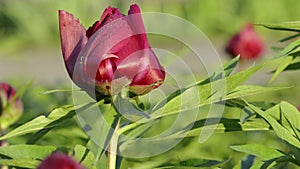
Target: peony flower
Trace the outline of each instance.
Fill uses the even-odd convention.
[[[240,32],[232,37],[227,44],[226,48],[226,52],[231,56],[234,57],[240,54],[240,58],[243,59],[255,59],[259,57],[263,52],[265,48],[265,45],[263,40],[255,31],[252,24],[247,24]]]
[[[1,128],[4,129],[8,127],[10,125],[14,123],[19,119],[23,112],[23,105],[19,97],[16,97],[16,91],[13,87],[6,83],[0,83],[0,114]]]
[[[127,16],[120,13],[119,9],[110,7],[106,8],[99,21],[97,21],[90,27],[86,30],[79,21],[74,18],[72,14],[62,10],[59,11],[59,20],[61,43],[62,51],[67,71],[73,82],[86,91],[91,95],[96,91],[96,95],[109,96],[119,92],[124,86],[129,86],[129,91],[135,95],[142,95],[147,93],[153,89],[159,87],[165,78],[165,73],[164,69],[160,64],[155,54],[149,44],[138,5],[135,4],[131,5]]]
[[[41,162],[37,169],[85,169],[80,164],[67,155],[65,154],[56,152],[52,154]]]

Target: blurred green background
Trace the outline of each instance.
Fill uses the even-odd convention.
[[[70,0],[58,1],[60,0],[0,0],[0,9],[0,79],[9,79],[16,76],[20,78],[24,77],[33,79],[44,84],[54,84],[66,82],[70,82],[63,65],[62,55],[61,57],[58,23],[58,10],[62,9],[74,14],[75,17],[80,19],[81,23],[87,28],[100,18],[103,11],[108,5],[120,8],[123,13],[127,13],[130,4],[135,3],[139,4],[143,12],[163,12],[175,15],[186,19],[195,25],[207,35],[221,55],[225,55],[223,49],[225,44],[230,36],[235,33],[245,24],[250,22],[255,23],[275,23],[287,21],[294,21],[300,19],[300,7],[297,0],[266,0],[262,1],[258,0],[187,0],[134,0],[123,1],[119,0],[88,0],[90,1],[78,0],[74,1]],[[282,37],[286,34],[263,29],[265,28],[257,27],[257,30],[269,44],[269,46],[273,45],[278,38]],[[229,58],[224,56],[225,60]]]
[[[65,72],[61,55],[58,24],[58,9],[62,9],[74,14],[75,18],[80,18],[81,23],[87,28],[99,19],[104,9],[109,5],[120,8],[123,13],[127,13],[130,4],[135,3],[139,4],[143,12],[163,12],[172,14],[186,19],[194,24],[204,32],[218,49],[219,53],[223,54],[223,48],[228,38],[235,33],[245,24],[249,22],[256,23],[275,23],[287,21],[296,21],[300,16],[300,7],[297,0],[267,0],[263,1],[255,0],[186,0],[188,1],[180,0],[130,0],[126,1],[114,0],[88,0],[90,1],[79,0],[75,1],[69,0],[60,1],[56,0],[0,0],[0,55],[1,61],[0,65],[1,79],[17,75],[23,77],[24,74],[30,78],[37,78],[37,81],[47,83],[65,81],[69,80]],[[257,30],[270,45],[283,35],[280,33],[268,30],[258,27]]]
[[[25,106],[25,114],[16,126],[39,114],[45,114],[55,107],[73,102],[68,93],[44,95],[40,93],[49,90],[59,88],[71,88],[71,82],[65,69],[61,53],[60,46],[58,23],[58,10],[62,9],[74,14],[75,18],[80,18],[81,23],[87,28],[100,18],[103,11],[108,5],[119,8],[123,13],[127,13],[130,4],[137,3],[141,8],[142,12],[160,12],[169,13],[186,19],[195,25],[206,34],[215,46],[225,62],[229,59],[224,53],[223,48],[229,37],[236,33],[245,23],[275,23],[300,20],[300,7],[298,0],[182,0],[88,0],[0,0],[0,81],[6,81],[19,88],[30,80],[35,81],[25,94],[23,98]],[[124,162],[124,167],[129,166],[141,169],[141,162],[150,166],[165,160],[171,161],[182,160],[192,157],[225,160],[231,160],[226,167],[231,168],[237,160],[244,158],[242,154],[234,152],[227,147],[232,144],[243,144],[250,142],[266,144],[275,142],[279,146],[283,146],[280,140],[275,139],[271,132],[250,132],[245,135],[244,133],[232,133],[213,136],[206,144],[199,144],[197,138],[185,140],[173,150],[161,156],[147,159],[130,159]],[[295,73],[283,73],[287,76],[277,79],[276,84],[296,86],[288,91],[258,96],[267,98],[273,101],[286,100],[299,105],[300,95],[297,95],[300,91],[297,87],[299,80],[295,78]],[[279,45],[275,42],[289,33],[268,30],[257,26],[256,31],[261,34],[270,47]],[[54,140],[50,138],[56,134],[51,133],[39,144],[56,144],[63,143],[69,148],[87,138],[80,134],[68,133],[81,141],[68,142],[69,138],[64,137]],[[265,57],[273,56],[270,48]],[[19,143],[24,140],[12,140],[12,143]],[[259,80],[252,79],[252,81],[262,83],[258,76]],[[62,134],[65,130],[57,130]],[[71,122],[70,126],[77,126]],[[173,44],[160,44],[168,46]]]

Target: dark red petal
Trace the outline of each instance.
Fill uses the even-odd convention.
[[[138,36],[140,45],[144,48],[146,48],[150,47],[146,33],[144,25],[142,18],[140,9],[138,5],[136,4],[134,4],[130,6],[130,10],[128,12],[128,22],[132,29],[134,34],[141,34]]]
[[[104,81],[111,81],[113,79],[115,70],[116,70],[116,63],[115,65],[114,60],[113,58],[109,58],[104,60],[99,64],[99,66],[98,71],[96,79],[101,82]]]
[[[230,56],[235,57],[240,53],[236,50],[237,43],[238,45],[239,41],[240,36],[238,35],[234,35],[236,36],[233,36],[227,44],[226,49],[226,51]]]
[[[84,27],[80,24],[79,20],[75,19],[73,15],[65,11],[61,10],[59,10],[59,24],[60,32],[61,46],[64,59],[67,70],[71,78],[73,79],[73,73],[76,62],[80,52],[87,42],[88,38],[86,36],[86,31]],[[76,84],[77,82],[73,80]]]
[[[254,59],[260,56],[261,54],[264,50],[265,46],[264,42],[260,36],[254,31],[254,28],[252,24],[246,24],[240,32],[231,38],[226,47],[226,52],[233,56],[233,57],[239,54],[241,55],[241,59]]]
[[[117,61],[117,65],[121,62],[128,56],[135,52],[146,49],[150,47],[144,26],[139,7],[135,4],[133,6],[132,4],[128,13],[128,16],[124,17],[127,21],[130,26],[130,28],[132,31],[132,36],[126,39],[122,38],[124,39],[119,43],[114,46],[110,51],[110,52],[115,54],[116,55],[120,57]]]
[[[158,84],[163,81],[165,77],[164,78],[165,74],[164,71],[160,69],[154,68],[150,68],[138,73],[133,79],[132,83],[130,84],[131,86],[136,85],[154,85],[155,88],[159,86],[155,85],[156,84]]]
[[[118,19],[114,21],[107,24],[97,31],[94,34],[89,40],[85,47],[83,49],[79,55],[83,57],[81,66],[78,70],[84,69],[85,73],[86,76],[90,78],[95,78],[98,71],[99,65],[103,60],[114,55],[108,55],[111,54],[110,50],[119,43],[122,39],[126,39],[132,35],[132,31],[130,27],[125,20],[121,19]],[[122,48],[124,44],[118,48]]]
[[[159,81],[163,81],[165,77],[165,73],[157,58],[152,50],[153,49],[148,48],[148,49],[141,50],[131,54],[125,59],[120,63],[118,64],[117,69],[115,73],[115,77],[121,77],[125,76],[129,79],[133,79],[132,84],[148,85],[153,84]],[[157,72],[153,74],[152,70],[158,70],[157,71]],[[148,76],[143,79],[143,75]],[[150,72],[147,71],[151,70]]]
[[[89,39],[92,35],[92,34],[98,30],[100,25],[100,21],[96,21],[93,25],[94,26],[89,27],[87,31],[86,30],[86,35]]]
[[[110,7],[106,8],[101,17],[100,20],[95,22],[92,27],[89,27],[86,33],[86,36],[89,38],[99,29],[106,24],[111,22],[122,17],[122,15],[118,9],[119,8],[115,8]]]
[[[0,91],[4,93],[2,94],[6,97],[1,99],[4,99],[8,101],[8,102],[12,101],[12,100],[16,93],[16,90],[10,85],[6,83],[0,83]]]
[[[16,97],[16,90],[10,85],[6,83],[0,83],[0,115],[2,115],[4,116],[1,116],[1,120],[3,120],[3,122],[2,127],[6,127],[13,123],[15,123],[19,118],[23,112],[23,104],[20,98],[18,97]]]
[[[84,167],[80,166],[80,164],[72,159],[72,158],[67,155],[60,153],[53,153],[47,158],[39,165],[38,169],[84,169]]]

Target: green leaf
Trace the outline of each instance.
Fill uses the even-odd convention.
[[[178,96],[187,90],[196,86],[204,85],[217,80],[221,79],[221,78],[229,76],[236,67],[238,64],[239,58],[241,57],[237,56],[224,66],[223,70],[218,71],[209,77],[205,79],[195,83],[187,86],[184,88],[178,90],[169,95],[166,99],[163,100],[154,107],[153,110],[155,110],[159,109],[164,106],[165,106],[165,104]]]
[[[120,117],[120,115],[119,115],[111,104],[103,104],[104,102],[102,101],[97,103],[97,106],[93,106],[88,108],[89,109],[83,109],[83,111],[77,111],[77,117],[78,121],[85,132],[90,138],[91,139],[93,144],[94,144],[93,148],[96,148],[92,150],[92,151],[97,153],[95,159],[94,163],[95,165],[99,159],[100,161],[102,157],[107,148],[109,143],[111,139],[115,128],[117,124]]]
[[[279,42],[283,42],[296,38],[300,36],[300,33],[296,33],[298,34],[294,34],[290,36],[284,38],[280,40],[279,41]]]
[[[278,54],[273,57],[273,59],[279,58],[285,56],[286,56],[292,53],[299,52],[300,48],[300,39],[298,39],[296,40],[291,43],[286,47]]]
[[[214,133],[222,133],[232,131],[256,131],[267,130],[269,129],[269,125],[264,122],[265,121],[259,119],[255,119],[249,120],[243,124],[240,123],[238,119],[232,119],[222,118],[219,123],[217,127],[218,128],[212,128],[214,131]],[[203,120],[196,121],[194,126],[188,133],[186,137],[192,137],[199,136],[205,123],[204,123],[206,119],[201,119]],[[173,137],[177,137],[181,135],[178,135],[178,136],[174,135]],[[208,125],[214,125],[212,124],[205,124]],[[167,137],[164,139],[168,139]]]
[[[300,62],[295,62],[297,63],[293,63],[287,66],[284,71],[291,70],[296,70],[300,69]]]
[[[226,79],[227,83],[226,85],[228,93],[229,92],[230,92],[234,89],[239,85],[246,81],[247,80],[259,70],[265,65],[264,63],[256,66],[253,66],[244,70],[241,71],[231,76],[230,76]]]
[[[231,149],[241,152],[254,155],[255,156],[263,160],[267,160],[280,157],[283,156],[285,156],[286,155],[277,150],[266,146],[267,145],[255,144],[248,144],[246,145],[242,145],[230,146]]]
[[[30,168],[34,169],[37,168],[38,164],[39,166],[40,161],[36,160],[21,159],[15,160],[11,159],[13,160],[0,159],[0,164],[3,165],[18,167],[25,168]]]
[[[147,122],[167,116],[173,115],[182,112],[195,109],[203,106],[218,102],[245,96],[251,94],[249,91],[258,93],[265,89],[257,87],[248,87],[248,92],[242,91],[247,88],[247,87],[241,88],[242,90],[233,90],[239,85],[248,79],[252,75],[260,69],[264,64],[259,64],[261,65],[253,66],[245,70],[241,71],[226,78],[227,86],[227,90],[232,93],[228,97],[222,98],[223,92],[223,88],[215,92],[213,97],[211,94],[211,85],[213,84],[208,84],[190,87],[182,90],[177,91],[171,95],[171,99],[169,98],[159,103],[159,106],[153,108],[153,114],[152,112],[149,119],[144,119],[138,122],[130,124],[120,129],[122,133],[131,130],[136,127],[143,124],[143,122]],[[211,83],[221,83],[214,86],[223,86],[223,80],[218,80]],[[270,92],[271,91],[279,90],[279,88],[270,88]],[[200,94],[200,100],[196,96]]]
[[[267,92],[272,92],[280,90],[282,90],[290,88],[291,87],[266,87],[254,85],[242,85],[237,87],[229,93],[228,94],[226,97],[227,100],[232,99],[242,97],[253,95],[259,94]]]
[[[54,93],[67,92],[80,91],[82,90],[68,89],[53,89],[55,90],[51,90],[43,92],[42,94],[50,94]]]
[[[85,157],[87,149],[85,149],[87,148],[81,145],[76,145],[73,150],[73,155],[72,155],[74,159],[76,159],[78,161],[83,161],[81,160]]]
[[[284,116],[292,128],[294,133],[295,133],[295,135],[300,141],[300,114],[297,108],[289,103],[284,101],[280,103],[280,106],[281,112]]]
[[[16,99],[22,97],[22,96],[25,92],[30,86],[32,83],[32,81],[29,82],[16,91],[16,93],[11,100],[5,107],[7,107],[1,112],[0,119],[0,126],[2,130],[6,130],[9,126],[17,122],[20,118],[23,112],[23,111],[22,107],[21,109],[17,107],[16,107],[12,104],[14,104]],[[0,99],[0,104],[1,102],[1,97]],[[0,111],[2,111],[1,109]]]
[[[242,162],[240,161],[236,164],[235,165],[233,168],[234,169],[241,169],[242,165]]]
[[[294,59],[292,56],[289,56],[285,57],[277,68],[275,72],[270,81],[271,82],[282,72],[291,64]]]
[[[243,124],[248,120],[256,115],[256,114],[253,110],[249,109],[246,105],[243,109],[243,111],[241,113],[240,119],[240,123]]]
[[[145,118],[150,118],[150,116],[142,110],[138,110],[140,109],[136,107],[129,101],[129,98],[123,98],[119,95],[117,95],[115,100],[113,104],[118,111],[118,112],[124,116],[129,119],[134,118],[144,117]]]
[[[132,138],[136,138],[140,137],[152,127],[156,121],[150,121],[146,123],[145,123],[142,125],[136,127],[131,130],[129,130],[125,133],[124,134],[128,137]],[[120,142],[122,142],[122,136],[121,134]]]
[[[207,84],[212,82],[229,76],[236,67],[238,64],[239,58],[240,60],[240,55],[237,56],[228,63],[224,65],[224,66],[223,70],[215,72],[209,77],[201,81],[197,82],[195,84],[189,85],[191,86],[198,85],[202,85]]]
[[[81,163],[81,164],[87,168],[92,169],[94,168],[92,167],[96,167],[93,164],[95,160],[95,158],[94,154],[90,151],[84,146],[80,145],[76,145],[73,151],[73,155],[74,159],[75,159]]]
[[[218,166],[219,165],[223,164],[226,160],[222,161],[215,160],[199,159],[187,159],[189,160],[180,161],[178,164],[174,163],[173,165],[167,166],[156,167],[155,169],[194,169],[205,168],[209,167],[209,168]]]
[[[285,128],[280,124],[278,123],[276,119],[275,119],[269,114],[277,114],[276,109],[269,109],[265,112],[261,110],[257,107],[248,103],[247,103],[249,107],[257,113],[267,121],[272,127],[277,136],[282,139],[294,146],[300,148],[300,144],[299,140],[296,139],[289,130]]]
[[[0,154],[13,159],[26,159],[30,160],[32,159],[36,159],[40,160],[51,154],[52,152],[56,150],[56,147],[51,146],[47,146],[29,145],[9,145],[11,146],[1,147],[0,148]]]
[[[1,137],[0,136],[0,140],[10,139],[10,138],[18,136],[36,132],[45,129],[52,128],[63,121],[72,117],[75,115],[75,110],[74,106],[70,105],[66,106],[65,106],[58,108],[55,109],[46,116],[45,115],[39,116],[32,120],[20,126],[12,131]]]
[[[269,29],[279,30],[288,31],[293,31],[300,32],[300,21],[295,21],[297,22],[287,22],[275,24],[257,24],[255,25],[263,26]]]

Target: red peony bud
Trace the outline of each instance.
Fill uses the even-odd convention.
[[[72,159],[72,158],[65,154],[61,153],[54,153],[49,156],[49,157],[42,161],[42,162],[38,167],[38,169],[85,169],[80,164]]]
[[[6,83],[0,83],[0,113],[1,129],[5,129],[6,128],[10,125],[14,123],[19,119],[23,112],[23,105],[19,97],[15,98],[16,92],[16,91],[13,87]]]
[[[120,13],[117,8],[108,7],[104,12],[99,20],[86,30],[80,23],[79,20],[74,19],[73,15],[61,10],[59,12],[60,32],[62,51],[67,70],[71,78],[77,85],[85,90],[90,94],[92,89],[96,89],[97,93],[103,95],[111,95],[117,92],[111,90],[121,88],[125,85],[129,86],[129,90],[136,95],[142,95],[161,85],[165,78],[165,73],[164,69],[160,64],[155,54],[149,45],[144,26],[138,5],[131,5],[127,16]],[[111,85],[117,85],[116,87]]]
[[[247,24],[240,32],[232,37],[227,44],[226,49],[226,51],[230,56],[235,57],[240,54],[240,58],[243,59],[255,59],[259,57],[263,52],[265,48],[265,45],[263,40],[255,31],[252,24]]]

